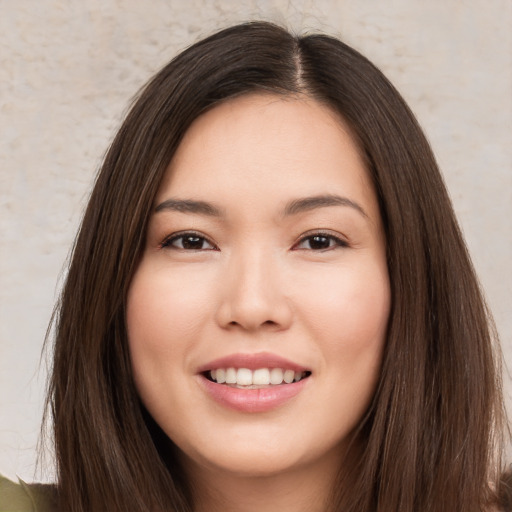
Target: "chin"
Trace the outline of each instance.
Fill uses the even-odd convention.
[[[300,460],[288,453],[270,453],[256,446],[252,449],[245,450],[233,449],[225,452],[219,456],[204,458],[204,456],[197,460],[191,460],[192,464],[199,464],[207,469],[244,478],[258,478],[274,476],[292,471],[297,469],[302,465]]]
[[[226,443],[217,443],[211,442],[206,446],[197,446],[193,449],[182,451],[186,460],[186,464],[191,468],[201,468],[207,471],[220,472],[228,475],[246,478],[267,477],[289,474],[317,465],[322,465],[327,462],[330,467],[339,465],[342,451],[339,445],[326,451],[326,446],[308,446],[304,439],[287,439],[272,437],[264,439],[250,439],[252,441],[232,442],[226,447]],[[211,449],[214,447],[220,447],[220,449]]]

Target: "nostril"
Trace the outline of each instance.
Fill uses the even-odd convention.
[[[266,326],[275,327],[279,325],[278,323],[272,320],[266,320],[259,325],[264,326]],[[243,323],[235,321],[230,321],[229,324],[231,326],[243,326]]]

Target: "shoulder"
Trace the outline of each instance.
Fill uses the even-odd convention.
[[[17,484],[0,475],[0,512],[56,512],[55,486],[48,484],[28,484],[19,479]]]

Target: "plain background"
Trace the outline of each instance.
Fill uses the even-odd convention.
[[[51,470],[35,473],[35,460],[46,374],[44,365],[39,363],[46,327],[65,272],[65,262],[98,166],[135,92],[179,50],[218,29],[237,22],[260,18],[277,22],[299,31],[320,30],[340,37],[373,60],[397,86],[418,117],[436,153],[477,270],[497,324],[507,361],[512,362],[512,25],[512,0],[270,0],[266,1],[232,0],[125,0],[0,0],[0,473],[12,478],[17,474],[26,480],[51,478]],[[505,375],[507,397],[512,391],[509,374]]]

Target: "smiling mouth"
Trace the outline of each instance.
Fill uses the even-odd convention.
[[[246,368],[239,368],[230,367],[226,368],[219,368],[203,372],[203,376],[212,382],[240,389],[258,389],[291,384],[307,378],[311,375],[311,371],[295,371],[291,369],[273,368],[260,368],[253,370]]]

